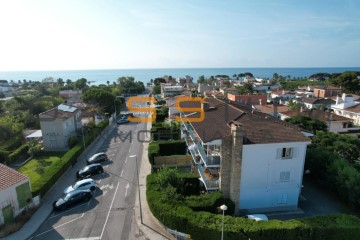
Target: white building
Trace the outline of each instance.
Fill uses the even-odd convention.
[[[11,223],[15,217],[21,213],[25,208],[32,204],[32,199],[31,188],[28,177],[5,165],[0,163],[0,225],[7,223]]]
[[[164,99],[164,97],[173,96],[177,95],[182,93],[183,90],[183,86],[177,85],[173,85],[161,84],[161,95]]]
[[[182,135],[186,141],[193,159],[194,170],[198,172],[206,190],[221,190],[225,196],[235,202],[237,213],[247,213],[266,212],[296,209],[301,190],[306,148],[310,141],[300,130],[292,125],[262,113],[256,112],[247,112],[215,98],[206,98],[205,103],[201,105],[205,119],[199,122],[191,122],[190,118],[199,118],[202,114],[198,112],[182,112],[180,116],[190,121],[182,124]],[[181,105],[182,108],[199,108],[201,103],[189,102]]]
[[[57,107],[43,113],[39,114],[41,130],[42,131],[43,145],[46,151],[63,151],[68,150],[68,139],[72,136],[76,135],[79,128],[80,130],[82,126],[81,121],[81,110],[75,107],[62,104]]]

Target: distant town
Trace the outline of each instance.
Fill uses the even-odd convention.
[[[190,76],[156,76],[145,84],[131,76],[120,77],[114,82],[96,86],[84,78],[73,81],[48,77],[40,81],[0,81],[0,238],[17,239],[68,239],[72,238],[107,239],[134,239],[136,235],[144,239],[281,239],[316,239],[360,239],[360,219],[358,213],[360,206],[360,72],[352,71],[340,73],[317,73],[305,78],[293,78],[274,73],[272,78],[258,78],[250,72],[194,78]]]

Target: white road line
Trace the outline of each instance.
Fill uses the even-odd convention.
[[[40,236],[44,234],[54,230],[65,225],[77,220],[83,217],[85,213],[83,213],[80,217],[76,218],[62,224],[52,228],[53,229],[50,229],[46,231],[35,236],[36,237]]]
[[[99,237],[90,237],[88,238],[75,238],[69,239],[71,238],[66,238],[66,240],[98,240],[101,238]]]
[[[116,196],[117,191],[119,186],[119,182],[118,181],[117,185],[112,201],[109,209],[108,212],[105,223],[104,222],[104,226],[101,233],[100,238],[101,240],[108,220],[110,213],[111,210]]]
[[[98,184],[100,184],[102,179],[100,179],[99,181],[98,179]]]
[[[121,176],[122,178],[122,176],[124,172],[124,168],[121,172],[120,178]]]
[[[128,182],[125,188],[126,188],[125,194],[125,198],[127,196],[128,190],[130,186]]]
[[[84,205],[88,203],[84,203],[80,205],[79,205],[68,210],[62,212],[50,217],[49,219],[51,219],[65,213],[71,211]]]
[[[125,163],[126,164],[128,160],[128,158],[126,158]]]

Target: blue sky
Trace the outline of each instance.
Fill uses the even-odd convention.
[[[198,0],[136,0],[132,1],[92,0],[22,0],[1,0],[0,5],[0,71],[94,69],[143,68],[248,67],[360,67],[360,1],[354,0],[236,0],[232,1]]]

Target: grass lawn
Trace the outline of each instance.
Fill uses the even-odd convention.
[[[30,181],[32,189],[36,186],[32,185],[37,182],[45,173],[50,172],[52,172],[50,170],[54,164],[54,163],[59,162],[61,158],[66,152],[46,152],[37,157],[34,158],[18,169],[18,171],[24,174],[25,175],[30,177]]]

